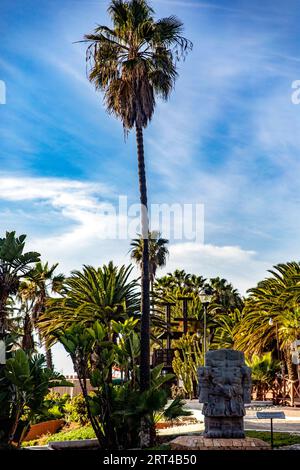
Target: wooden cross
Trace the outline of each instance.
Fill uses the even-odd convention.
[[[189,300],[193,300],[193,297],[187,296],[180,296],[182,297],[178,297],[178,299],[183,301],[183,317],[181,318],[175,318],[176,321],[183,321],[183,334],[187,334],[188,330],[188,323],[191,322],[198,322],[199,320],[195,318],[188,318],[188,302]]]

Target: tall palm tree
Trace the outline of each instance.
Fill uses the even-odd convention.
[[[4,338],[8,317],[8,310],[7,306],[9,301],[10,296],[15,295],[18,291],[19,286],[22,278],[28,274],[32,268],[32,264],[38,262],[40,258],[40,254],[36,252],[30,252],[24,253],[26,235],[16,236],[15,231],[11,232],[6,232],[6,236],[4,238],[0,238],[0,340]]]
[[[150,383],[150,314],[149,281],[148,207],[143,138],[143,129],[146,128],[153,115],[157,96],[167,100],[174,86],[177,76],[176,61],[192,47],[191,43],[182,36],[182,23],[174,16],[158,20],[154,20],[154,12],[146,0],[112,0],[108,9],[112,22],[112,27],[102,26],[97,26],[93,33],[85,35],[85,41],[89,43],[87,50],[87,60],[90,65],[89,80],[94,84],[96,89],[104,92],[104,99],[108,112],[114,115],[122,121],[125,133],[135,127],[136,134],[141,212],[141,232],[144,240],[143,249],[142,276],[141,363],[141,389],[146,390]]]
[[[51,294],[57,294],[62,292],[63,284],[65,278],[63,274],[53,274],[59,263],[49,266],[47,261],[45,264],[38,262],[28,275],[25,280],[21,285],[19,295],[23,301],[32,301],[31,318],[27,315],[25,318],[26,335],[24,335],[24,341],[28,340],[28,344],[30,344],[29,337],[34,327],[39,332],[39,317],[45,312],[47,299],[48,300]],[[48,343],[45,341],[47,368],[53,369],[52,353]]]
[[[149,231],[148,239],[149,247],[149,273],[151,289],[151,293],[153,290],[153,285],[155,280],[157,268],[163,268],[166,264],[167,256],[170,254],[166,245],[169,243],[169,240],[162,238],[160,232],[156,231]],[[139,238],[133,239],[131,243],[131,257],[136,263],[142,267],[143,254],[143,248],[144,242],[143,238],[141,234],[139,234]]]

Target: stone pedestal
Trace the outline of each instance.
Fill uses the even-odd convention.
[[[205,450],[244,450],[242,451],[251,450],[271,450],[271,446],[266,442],[256,438],[250,438],[248,437],[239,439],[221,438],[207,438],[203,436],[180,436],[170,442],[170,446],[172,450],[192,450],[196,451]]]
[[[237,438],[245,438],[244,426],[243,417],[229,417],[231,418],[223,417],[205,417],[205,429],[204,436],[208,438],[220,438],[224,437]]]

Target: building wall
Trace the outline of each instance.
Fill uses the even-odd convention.
[[[76,375],[68,375],[64,377],[75,386],[71,387],[54,387],[52,390],[55,392],[61,394],[59,395],[68,394],[72,398],[80,394],[81,394],[81,389],[80,385],[79,380]],[[87,380],[87,386],[88,392],[89,392],[93,390],[93,388],[90,383],[90,380]]]

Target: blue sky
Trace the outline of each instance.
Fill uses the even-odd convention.
[[[205,208],[205,243],[172,242],[167,272],[178,267],[207,276],[223,275],[243,292],[266,275],[266,269],[277,263],[299,258],[300,105],[291,103],[292,81],[300,79],[299,30],[300,3],[296,0],[250,1],[179,1],[157,0],[151,2],[159,17],[175,14],[184,22],[186,36],[194,42],[194,50],[179,67],[179,78],[170,102],[158,102],[155,116],[145,135],[149,196],[151,203],[203,203]],[[0,8],[0,80],[6,81],[7,105],[0,105],[0,232],[13,229],[28,234],[28,246],[40,250],[44,259],[60,263],[61,270],[67,273],[85,263],[96,265],[113,259],[118,263],[128,262],[128,240],[104,240],[101,234],[103,227],[99,212],[105,202],[115,203],[119,194],[127,195],[131,203],[139,201],[134,134],[125,143],[121,124],[105,113],[101,97],[86,80],[84,45],[74,43],[98,24],[108,24],[107,0],[2,0]]]

